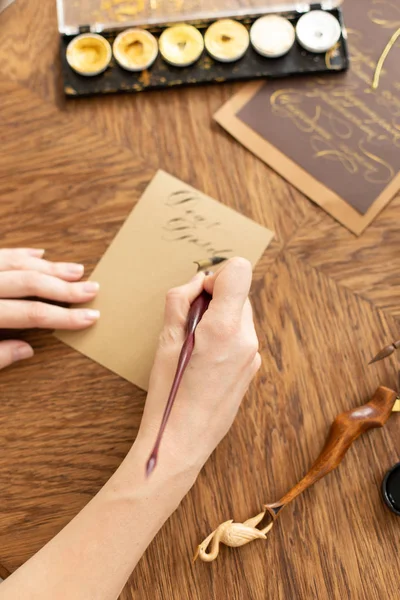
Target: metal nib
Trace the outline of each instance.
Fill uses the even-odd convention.
[[[369,363],[370,364],[380,361],[392,355],[400,346],[400,340],[398,340],[382,349]]]
[[[208,258],[197,261],[193,261],[198,265],[198,272],[216,265],[221,263],[227,260],[227,258],[218,256]]]

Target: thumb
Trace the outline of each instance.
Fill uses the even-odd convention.
[[[0,370],[18,361],[29,358],[33,356],[34,352],[31,346],[25,342],[18,340],[7,340],[0,342]]]

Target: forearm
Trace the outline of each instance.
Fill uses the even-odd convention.
[[[177,507],[195,479],[192,473],[180,472],[168,463],[161,462],[151,478],[146,481],[144,471],[149,445],[139,441],[132,449],[118,470],[91,502],[51,541],[0,586],[0,596],[2,600],[21,598],[28,600],[82,600],[115,600],[144,552],[160,528]]]

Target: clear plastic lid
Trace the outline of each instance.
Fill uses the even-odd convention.
[[[109,29],[122,29],[134,26],[195,20],[271,12],[299,11],[304,12],[309,9],[310,2],[290,2],[290,0],[57,0],[58,20],[60,33],[72,35],[78,33],[81,27],[88,27],[93,32],[100,32]],[[319,0],[322,7],[328,10],[341,4],[342,0]]]

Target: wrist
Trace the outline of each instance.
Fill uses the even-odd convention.
[[[139,433],[138,437],[122,463],[103,489],[103,493],[110,498],[119,500],[123,498],[136,504],[151,505],[155,521],[155,525],[159,527],[178,507],[180,503],[195,482],[199,471],[173,459],[165,448],[161,448],[157,465],[152,474],[147,478],[145,472],[146,464],[154,442],[153,438],[149,439]]]
[[[155,442],[157,432],[146,432],[139,431],[138,435],[126,459],[133,465],[140,465],[140,473],[145,483],[149,484],[153,482],[160,486],[166,485],[177,494],[186,495],[195,482],[202,465],[192,462],[188,459],[188,455],[181,451],[180,447],[173,444],[167,432],[162,441],[158,454],[156,466],[148,478],[145,474],[146,465]]]

